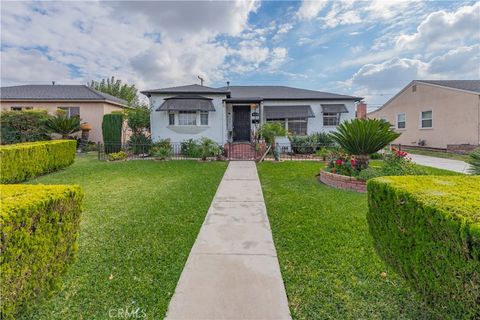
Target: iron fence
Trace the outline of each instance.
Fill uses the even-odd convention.
[[[322,161],[326,160],[328,150],[336,147],[332,144],[310,143],[311,144],[276,143],[274,147],[269,147],[264,143],[228,143],[224,145],[218,145],[210,146],[206,149],[200,145],[196,145],[186,142],[180,143],[170,143],[162,145],[154,144],[142,144],[98,143],[98,160],[143,159],[174,160],[191,160],[195,159],[212,160],[253,160],[257,161],[262,160],[301,160]]]

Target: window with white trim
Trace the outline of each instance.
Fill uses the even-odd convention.
[[[341,113],[334,113],[324,112],[323,115],[323,126],[338,126],[340,122],[340,119]]]
[[[429,111],[422,111],[421,114],[421,128],[432,128],[433,126],[433,113],[430,109]]]
[[[200,112],[200,125],[204,126],[208,126],[208,119],[209,113],[207,111],[204,111]]]
[[[65,111],[66,113],[67,118],[70,118],[75,116],[80,117],[80,107],[59,107],[59,109]]]
[[[400,113],[398,114],[397,115],[397,129],[405,129],[406,127],[406,117],[405,113]]]
[[[183,126],[193,126],[197,125],[197,112],[195,111],[179,111],[178,116],[178,125]]]
[[[276,118],[272,119],[267,119],[267,122],[275,122],[279,123],[284,127],[286,131],[293,135],[301,135],[299,136],[307,135],[307,118]]]
[[[170,125],[175,125],[175,116],[174,112],[169,112],[168,116],[169,124]]]
[[[14,106],[9,109],[12,111],[16,111],[31,110],[34,108],[32,107],[28,107],[30,106],[22,107]]]

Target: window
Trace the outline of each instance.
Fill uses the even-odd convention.
[[[307,118],[295,118],[291,119],[285,118],[277,118],[273,119],[267,119],[267,122],[273,122],[280,123],[284,128],[285,126],[285,130],[293,135],[307,135]]]
[[[208,112],[202,111],[200,114],[200,124],[206,126],[208,125]]]
[[[397,129],[405,129],[406,125],[406,117],[405,113],[399,113],[401,114],[397,114]]]
[[[328,113],[324,112],[323,115],[323,125],[326,126],[338,126],[340,122],[340,113]]]
[[[412,92],[416,92],[416,85],[413,85],[412,88]]]
[[[178,118],[178,125],[189,125],[193,126],[197,125],[197,113],[194,111],[179,111]]]
[[[175,125],[175,114],[172,112],[171,111],[168,115],[169,125]]]
[[[429,111],[425,111],[421,112],[421,128],[432,128],[433,126],[433,115],[431,110]]]
[[[307,135],[307,121],[306,117],[301,119],[287,119],[287,131],[294,135]]]
[[[67,119],[75,116],[80,117],[80,107],[60,107],[58,108],[66,112]]]
[[[31,110],[34,108],[32,107],[11,107],[10,110],[13,111]]]

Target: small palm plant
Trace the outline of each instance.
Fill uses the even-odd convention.
[[[201,157],[202,161],[206,161],[208,157],[215,156],[219,154],[220,150],[216,142],[211,139],[204,137],[200,140]]]
[[[58,111],[56,116],[47,119],[46,126],[51,132],[59,134],[62,136],[62,139],[68,139],[70,135],[80,131],[81,130],[80,119],[78,116],[75,116],[68,118],[65,112]]]
[[[470,164],[469,172],[472,174],[476,175],[480,175],[480,149],[477,149],[470,154],[470,157],[467,162]]]
[[[400,133],[393,131],[390,124],[384,120],[370,119],[354,119],[350,121],[346,121],[339,125],[336,132],[332,132],[331,135],[332,139],[345,150],[349,153],[355,156],[358,169],[364,169],[368,167],[369,155],[375,153],[383,148],[400,136]]]
[[[281,124],[283,123],[275,122],[267,122],[262,125],[259,130],[259,135],[260,135],[265,139],[266,143],[270,145],[275,158],[275,160],[279,160],[279,155],[276,149],[275,137],[284,136],[288,135],[287,134],[287,130],[286,132],[284,125]]]

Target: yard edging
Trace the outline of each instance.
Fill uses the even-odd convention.
[[[366,182],[353,177],[332,173],[322,170],[321,171],[318,177],[319,181],[331,187],[349,191],[353,191],[362,193],[366,193],[367,189]]]

